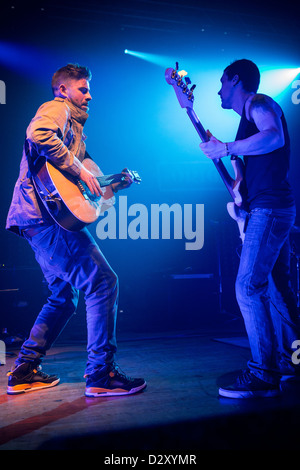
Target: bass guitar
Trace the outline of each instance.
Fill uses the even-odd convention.
[[[233,200],[227,204],[227,209],[230,216],[237,222],[241,240],[244,241],[244,231],[247,212],[242,208],[243,200],[240,190],[243,179],[244,165],[241,159],[236,156],[231,156],[231,161],[235,176],[236,177],[232,178],[221,159],[214,159],[212,160]],[[178,100],[181,107],[186,109],[187,114],[195,128],[202,142],[207,142],[209,138],[205,130],[193,108],[194,102],[194,96],[193,92],[196,85],[194,85],[189,88],[191,81],[187,76],[187,72],[183,71],[178,71],[178,63],[176,63],[176,69],[168,68],[165,72],[165,78],[168,84],[172,85],[175,91]]]
[[[114,195],[110,184],[125,181],[124,173],[116,174],[104,175],[98,166],[92,159],[88,158],[84,159],[82,163],[97,179],[104,195],[99,197],[92,194],[86,184],[78,178],[74,177],[70,173],[61,170],[46,159],[39,157],[31,173],[35,188],[41,200],[48,212],[58,225],[69,231],[77,231],[97,220],[101,212],[107,210],[112,204],[112,199]],[[137,172],[125,169],[135,183],[139,184],[141,179]]]

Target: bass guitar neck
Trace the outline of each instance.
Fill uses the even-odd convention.
[[[221,159],[212,159],[213,162],[223,181],[233,200],[235,200],[236,195],[233,190],[234,182],[235,181],[230,175]],[[198,117],[193,108],[186,108],[187,113],[197,132],[203,142],[207,142],[209,139]]]
[[[244,171],[244,166],[242,160],[235,156],[231,156],[231,161],[235,175],[235,179],[231,177],[224,164],[221,159],[212,159],[213,162],[225,185],[233,200],[227,204],[227,208],[230,215],[233,219],[237,221],[240,233],[240,237],[243,242],[244,236],[244,227],[247,213],[242,208],[243,202],[242,195],[240,190],[243,179]],[[178,72],[178,63],[176,63],[176,69],[168,68],[165,72],[165,78],[168,84],[172,85],[178,100],[182,108],[185,108],[188,115],[202,142],[207,142],[209,138],[206,132],[193,108],[194,97],[193,92],[196,85],[189,88],[191,82],[185,71]]]

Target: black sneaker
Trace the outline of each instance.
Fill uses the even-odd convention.
[[[122,373],[114,363],[113,365],[103,367],[87,377],[85,396],[90,397],[114,396],[134,394],[145,388],[147,384],[143,378],[131,378]]]
[[[300,378],[299,374],[293,374],[288,375],[286,374],[281,376],[280,384],[280,388],[282,392],[292,392],[298,395],[299,395],[300,391]]]
[[[39,366],[35,368],[35,365],[29,362],[24,362],[17,366],[17,367],[7,374],[8,376],[8,381],[7,394],[18,394],[46,388],[52,387],[58,384],[60,380],[58,376],[54,375],[49,375],[41,371],[41,367]]]
[[[224,387],[219,389],[219,395],[224,397],[233,398],[245,398],[268,397],[272,397],[277,396],[280,392],[279,386],[268,383],[260,379],[255,376],[250,371],[246,370],[237,378],[236,382],[233,386],[229,387]]]

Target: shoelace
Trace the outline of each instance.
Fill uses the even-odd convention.
[[[112,365],[112,369],[110,370],[109,375],[112,373],[114,374],[114,376],[116,375],[120,377],[126,379],[124,380],[128,380],[130,379],[120,368],[116,363],[113,363]]]
[[[49,375],[42,371],[42,367],[40,365],[36,368],[32,369],[32,371],[35,375],[36,374],[38,373],[42,378],[46,378],[50,376]],[[9,376],[13,375],[13,374],[15,370],[14,368],[14,370],[7,372],[7,374],[5,375]]]
[[[238,384],[243,385],[248,384],[252,379],[252,375],[250,371],[246,370],[245,369],[237,379]]]

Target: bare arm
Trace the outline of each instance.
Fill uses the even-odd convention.
[[[249,105],[248,112],[250,118],[252,119],[259,131],[258,133],[246,139],[229,143],[228,146],[229,153],[233,155],[257,155],[269,153],[283,146],[285,142],[284,138],[284,134],[281,121],[281,108],[272,99],[264,95],[257,94],[253,97]]]
[[[249,119],[254,122],[259,132],[245,139],[228,143],[226,148],[224,143],[210,135],[210,141],[199,145],[201,149],[209,158],[221,158],[227,155],[227,149],[229,155],[257,155],[269,153],[283,146],[285,142],[284,138],[284,134],[281,121],[281,109],[277,103],[269,97],[265,95],[257,94],[250,101],[246,110]]]

